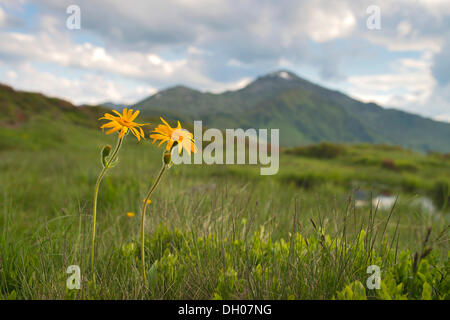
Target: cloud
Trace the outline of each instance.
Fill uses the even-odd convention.
[[[42,92],[48,95],[69,100],[77,104],[96,104],[108,101],[114,101],[126,103],[134,103],[137,97],[143,98],[156,92],[156,89],[148,86],[135,86],[135,84],[109,78],[97,74],[87,73],[78,78],[72,79],[66,77],[53,75],[53,73],[40,70],[34,67],[29,62],[16,66],[15,70],[9,70],[0,74],[0,79],[10,84],[14,87],[20,90],[25,90],[38,92]]]
[[[431,95],[429,100],[426,105],[434,109],[435,110],[434,114],[434,118],[441,121],[446,121],[450,122],[449,120],[450,112],[450,83],[446,83],[445,85],[441,84],[436,85]]]
[[[449,18],[450,12],[448,2],[439,0],[420,0],[416,1],[402,0],[393,1],[385,0],[380,0],[376,1],[363,1],[365,7],[371,4],[377,5],[381,11],[381,30],[370,30],[366,27],[365,23],[359,24],[358,32],[359,36],[373,43],[384,47],[393,52],[410,52],[412,51],[423,52],[427,51],[435,53],[439,52],[443,44],[444,34],[450,27],[450,22]]]
[[[393,73],[371,75],[367,76],[352,76],[347,79],[351,86],[350,91],[355,98],[368,102],[375,102],[388,107],[392,107],[434,118],[439,121],[450,121],[450,82],[445,78],[446,83],[440,83],[433,75],[433,61],[430,56],[425,55],[420,59],[400,59],[393,62]]]
[[[356,23],[356,18],[352,12],[350,3],[342,2],[331,4],[327,1],[303,2],[282,1],[275,3],[268,1],[179,1],[163,1],[155,0],[150,2],[136,1],[109,1],[99,0],[95,2],[82,0],[77,2],[81,9],[82,27],[100,36],[104,40],[107,51],[111,47],[129,50],[146,50],[161,52],[175,47],[179,50],[185,50],[192,47],[213,52],[220,51],[226,60],[235,59],[248,63],[256,63],[261,60],[277,61],[282,53],[289,49],[294,57],[307,58],[306,44],[309,39],[320,42],[330,41],[349,35]],[[62,13],[71,2],[65,1],[43,0],[43,4],[48,12],[54,15]]]
[[[447,114],[442,114],[434,118],[435,120],[443,122],[449,122],[450,124],[450,113],[445,113]]]
[[[450,83],[450,33],[446,43],[443,47],[441,52],[435,56],[434,61],[433,67],[432,71],[434,76],[439,83],[439,84],[444,85]]]
[[[223,87],[225,83],[213,81],[202,73],[201,59],[196,58],[203,50],[191,48],[190,53],[192,57],[187,56],[179,59],[169,60],[149,51],[114,50],[108,51],[103,47],[97,46],[87,42],[79,44],[73,43],[67,33],[58,29],[52,16],[43,16],[40,20],[41,30],[35,34],[29,34],[14,32],[6,32],[0,33],[0,41],[2,45],[0,49],[0,55],[4,60],[51,63],[64,67],[77,68],[91,72],[95,71],[123,77],[130,79],[145,81],[153,84],[158,87],[170,83],[176,83],[180,82],[205,89],[214,89],[219,86]]]
[[[223,92],[227,90],[238,90],[243,88],[251,82],[254,79],[249,77],[245,77],[243,78],[233,82],[229,82],[217,87],[216,89],[210,91],[214,93],[219,93]]]
[[[392,62],[394,72],[390,73],[359,76],[351,76],[347,79],[350,84],[353,95],[367,101],[374,101],[388,106],[405,108],[413,104],[417,104],[421,105],[427,101],[431,95],[435,85],[435,80],[432,75],[431,70],[431,61],[425,58],[419,59],[399,59]]]
[[[232,0],[183,0],[121,1],[117,0],[75,1],[81,10],[81,30],[68,30],[65,23],[67,6],[74,4],[72,0],[45,0],[35,2],[0,0],[0,60],[9,74],[3,73],[2,77],[25,88],[24,82],[32,88],[40,88],[47,93],[59,93],[52,86],[60,89],[68,98],[83,102],[122,99],[134,94],[137,101],[143,93],[179,84],[216,92],[242,87],[254,77],[282,67],[287,67],[312,76],[317,81],[343,88],[355,96],[431,116],[438,116],[445,113],[448,75],[449,51],[447,47],[450,27],[450,7],[446,1],[372,0],[355,1],[345,0],[332,2],[323,0],[306,1]],[[381,8],[381,30],[370,30],[366,28],[367,7],[374,4]],[[20,27],[11,27],[10,20],[20,15],[24,21]],[[99,82],[91,88],[80,83],[87,80]],[[79,92],[75,95],[64,88],[70,84]],[[49,81],[45,87],[37,81],[41,76]],[[16,79],[24,79],[29,76],[22,84]]]
[[[350,8],[331,6],[324,6],[326,7],[316,9],[311,11],[312,16],[307,19],[306,28],[308,36],[313,40],[317,42],[325,42],[346,36],[353,30],[356,24],[356,19]]]
[[[7,18],[5,13],[1,7],[0,8],[0,27],[3,27],[6,23]]]

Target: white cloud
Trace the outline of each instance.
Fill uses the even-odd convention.
[[[122,81],[112,80],[96,74],[87,73],[79,78],[73,79],[55,75],[49,72],[42,71],[34,67],[29,63],[18,65],[15,71],[10,70],[0,75],[1,81],[5,81],[17,89],[22,90],[41,92],[47,95],[62,98],[70,101],[76,104],[96,104],[108,101],[128,103],[132,103],[136,102],[136,98],[144,98],[156,92],[156,88],[140,86],[135,87]]]
[[[401,21],[397,26],[397,33],[399,37],[404,37],[410,34],[410,33],[412,29],[411,24],[407,21]]]
[[[322,8],[318,8],[312,9],[306,21],[307,32],[309,37],[317,42],[324,42],[346,36],[353,30],[356,24],[356,19],[353,13],[348,8],[341,8],[337,9],[333,7],[329,8],[326,7]]]
[[[249,77],[245,77],[237,81],[229,82],[219,85],[214,89],[208,91],[215,93],[220,93],[229,90],[236,90],[244,88],[244,87],[250,83],[253,79]]]
[[[442,114],[435,117],[434,118],[435,120],[445,122],[449,122],[450,124],[450,113],[445,113],[447,114]]]
[[[440,19],[444,16],[450,14],[450,6],[448,0],[417,0],[418,3],[429,12],[433,15],[439,19]]]
[[[424,59],[398,59],[392,63],[392,73],[358,76],[350,76],[348,80],[353,97],[354,96],[365,101],[371,101],[392,107],[407,108],[412,104],[423,105],[430,98],[436,83],[431,71],[431,61]]]
[[[135,51],[120,51],[108,52],[104,47],[100,47],[87,42],[82,44],[72,43],[69,37],[54,29],[50,36],[46,31],[34,35],[15,32],[6,32],[0,33],[0,53],[15,59],[20,58],[28,62],[42,62],[53,63],[59,66],[80,68],[91,72],[98,71],[142,81],[171,82],[183,81],[205,89],[211,89],[224,84],[213,81],[206,76],[192,63],[185,58],[176,60],[166,60],[154,53]],[[53,19],[42,18],[48,25]]]
[[[406,35],[400,35],[386,36],[382,34],[372,33],[367,35],[367,39],[376,44],[381,45],[392,51],[402,51],[406,52],[410,51],[425,52],[429,52],[436,53],[440,51],[444,41],[441,36],[420,36],[415,33],[409,33]]]
[[[15,71],[11,70],[9,71],[7,71],[6,74],[6,78],[10,80],[11,81],[13,81],[17,79],[17,73]]]
[[[187,53],[191,55],[211,55],[211,52],[209,52],[205,50],[199,48],[195,46],[188,46]]]
[[[392,63],[392,73],[379,74],[367,76],[352,76],[348,78],[350,86],[349,90],[354,98],[369,102],[375,102],[384,106],[397,108],[409,112],[415,113],[432,118],[439,121],[450,122],[450,83],[445,86],[439,85],[432,73],[432,59],[428,54],[424,54],[421,59],[398,59]]]
[[[235,59],[231,58],[233,59],[229,59],[227,63],[227,66],[233,67],[244,68],[249,68],[249,65],[246,64],[241,61],[237,60],[239,59]]]
[[[4,26],[6,23],[6,15],[2,8],[0,6],[0,27]]]

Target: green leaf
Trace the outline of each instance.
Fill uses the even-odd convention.
[[[426,282],[423,283],[422,298],[420,299],[425,300],[432,300],[432,289],[431,285],[430,285]]]
[[[17,300],[17,295],[15,290],[14,290],[7,296],[7,300]]]
[[[107,158],[109,155],[112,149],[113,148],[109,145],[106,145],[102,150],[101,157],[102,163],[104,167],[107,167]]]
[[[152,265],[149,271],[149,278],[148,276],[149,287],[151,287],[156,283],[158,271],[158,260],[156,260]]]

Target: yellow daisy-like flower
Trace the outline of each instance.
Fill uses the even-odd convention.
[[[131,218],[135,216],[135,213],[133,212],[129,212],[128,211],[127,216]]]
[[[194,135],[187,130],[182,128],[179,120],[176,128],[172,128],[163,118],[160,118],[163,124],[159,124],[157,128],[155,128],[150,136],[153,140],[153,144],[157,140],[161,140],[158,146],[162,144],[167,141],[168,142],[166,148],[167,151],[170,151],[175,142],[176,143],[181,146],[179,148],[179,153],[181,153],[183,148],[184,148],[190,156],[191,152],[196,153],[197,149],[194,142],[193,136]]]
[[[152,201],[150,200],[151,199],[147,200],[147,202],[144,200],[146,199],[143,199],[143,203],[145,203],[146,202],[148,205],[151,204]]]
[[[139,124],[134,121],[141,111],[138,110],[133,113],[133,109],[124,108],[122,114],[121,114],[115,110],[111,110],[118,115],[117,116],[107,113],[102,117],[97,120],[107,120],[111,121],[101,126],[101,129],[112,128],[105,133],[110,134],[115,132],[120,131],[119,138],[123,138],[129,129],[140,142],[141,137],[145,139],[144,133],[141,127],[149,124]]]

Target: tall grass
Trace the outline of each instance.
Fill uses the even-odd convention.
[[[77,140],[64,146],[47,147],[35,144],[33,149],[21,148],[0,152],[0,297],[24,299],[236,299],[323,299],[360,297],[358,282],[363,284],[366,298],[426,298],[431,287],[430,298],[448,298],[448,216],[443,212],[431,214],[419,207],[410,206],[415,195],[401,193],[394,210],[385,211],[370,205],[363,207],[356,207],[350,188],[326,182],[308,190],[285,182],[277,177],[258,177],[252,174],[252,168],[217,166],[173,166],[166,174],[164,184],[154,192],[145,225],[149,289],[144,289],[141,279],[139,245],[139,214],[134,218],[127,217],[126,212],[139,212],[149,179],[156,177],[161,153],[146,142],[139,146],[135,143],[126,144],[121,154],[120,164],[104,179],[98,203],[98,222],[96,269],[98,281],[96,287],[91,286],[88,261],[92,199],[91,194],[99,168],[97,164],[98,150],[109,140],[93,132],[75,132]],[[365,287],[366,269],[371,264],[380,265],[384,290],[370,290]],[[82,290],[68,290],[66,268],[71,265],[80,265],[82,277]],[[432,231],[425,245],[428,230]]]

